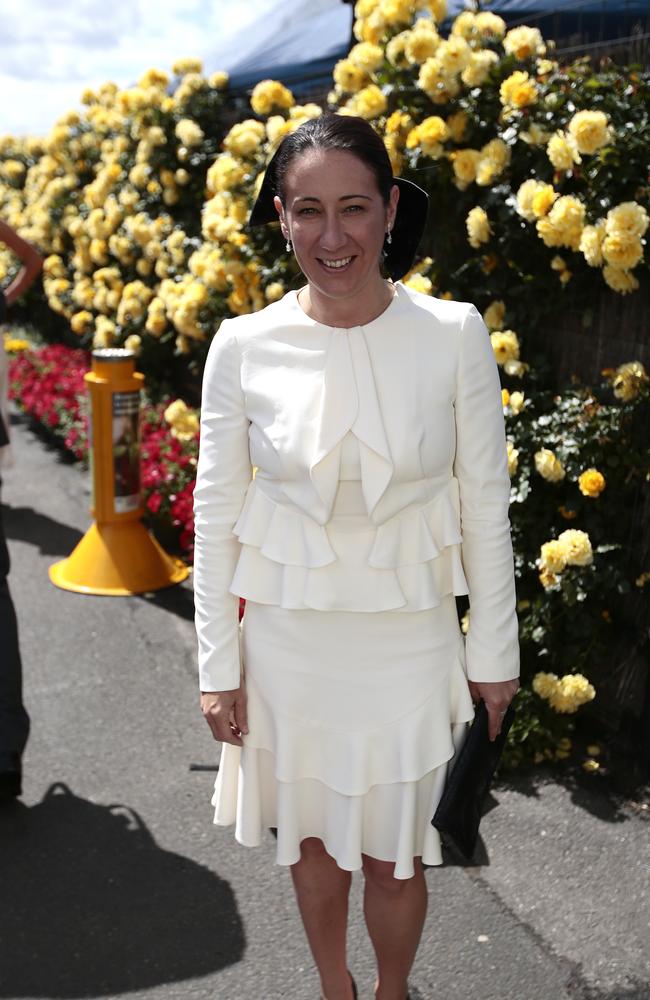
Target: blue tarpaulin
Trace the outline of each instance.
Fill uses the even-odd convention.
[[[269,77],[281,80],[296,91],[331,81],[332,66],[350,50],[353,6],[340,0],[276,0],[270,4],[267,13],[229,42],[226,49],[215,53],[215,68],[226,69],[230,74],[232,89],[249,89],[258,81]],[[650,30],[650,0],[494,0],[487,9],[503,18],[510,28],[522,23],[538,27],[545,39],[560,39],[568,45],[577,39],[584,45],[646,33]],[[462,0],[448,0],[448,16],[441,28],[441,34],[446,35],[453,19],[467,7]]]

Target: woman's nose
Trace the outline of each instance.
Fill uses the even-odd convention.
[[[344,227],[340,218],[336,212],[332,214],[324,216],[323,228],[320,241],[323,248],[330,251],[336,250],[342,247],[345,243],[347,239]]]

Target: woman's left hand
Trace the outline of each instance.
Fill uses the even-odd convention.
[[[468,682],[471,696],[474,702],[478,703],[481,699],[485,702],[488,713],[488,720],[489,740],[494,741],[500,732],[503,718],[520,685],[518,679],[494,682]]]

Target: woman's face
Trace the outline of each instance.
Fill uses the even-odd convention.
[[[380,280],[379,260],[387,229],[393,227],[399,193],[398,187],[393,185],[388,206],[383,201],[373,172],[350,151],[331,150],[310,150],[300,155],[291,165],[285,178],[285,204],[276,196],[274,203],[280,217],[284,235],[291,239],[298,264],[309,283],[325,296],[336,298],[352,298]]]

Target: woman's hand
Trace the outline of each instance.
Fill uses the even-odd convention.
[[[485,702],[488,713],[488,720],[489,740],[494,741],[501,730],[502,721],[506,711],[520,686],[518,679],[494,682],[479,682],[469,681],[470,694],[474,702],[478,703],[481,699]]]
[[[200,700],[201,710],[211,730],[215,740],[241,747],[243,742],[240,736],[248,734],[247,711],[247,698],[243,679],[238,689],[219,692],[202,692]]]

